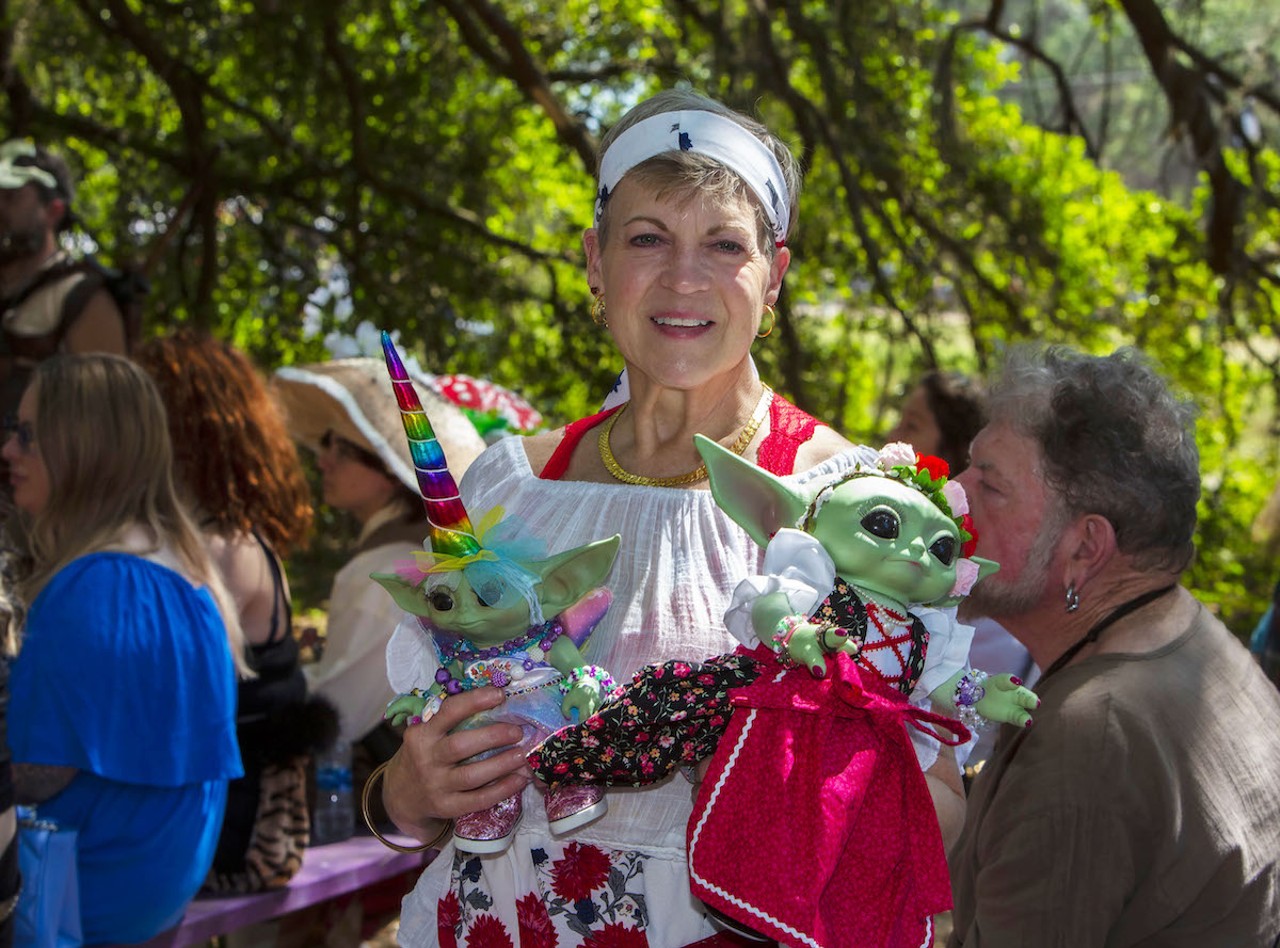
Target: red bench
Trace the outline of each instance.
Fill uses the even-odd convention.
[[[301,869],[286,887],[268,892],[235,896],[201,896],[191,903],[181,923],[144,944],[143,948],[181,948],[200,944],[252,924],[266,921],[368,887],[381,881],[427,865],[438,852],[434,849],[419,853],[401,853],[389,849],[371,836],[357,835],[346,841],[309,848],[305,852]],[[392,834],[391,839],[403,845],[414,845],[416,840]]]

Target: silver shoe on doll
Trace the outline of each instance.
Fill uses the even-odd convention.
[[[457,849],[464,852],[479,854],[500,853],[506,849],[520,821],[522,813],[521,793],[516,793],[489,808],[456,818],[454,830],[454,842]]]
[[[607,812],[608,806],[603,786],[589,784],[561,785],[546,792],[545,805],[550,828],[553,833],[562,834],[585,825],[601,817]]]

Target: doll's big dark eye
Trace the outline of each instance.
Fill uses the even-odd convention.
[[[870,534],[886,539],[896,539],[900,533],[900,520],[893,511],[883,508],[872,511],[862,518],[861,525]]]
[[[954,559],[956,550],[956,541],[954,537],[946,536],[938,539],[929,548],[931,554],[936,558],[945,566],[950,566]]]
[[[475,595],[480,605],[487,607],[497,607],[502,601],[505,595],[506,585],[499,579],[495,579],[481,585],[475,589]]]
[[[448,591],[442,589],[438,589],[429,593],[427,598],[432,608],[439,612],[446,612],[452,610],[454,604],[454,600]]]

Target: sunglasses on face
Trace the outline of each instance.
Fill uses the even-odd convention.
[[[357,462],[380,472],[385,472],[385,466],[378,456],[336,433],[330,429],[325,432],[319,441],[322,452],[332,450],[339,458]]]
[[[36,441],[34,425],[29,421],[20,421],[14,415],[10,415],[5,418],[3,426],[6,440],[10,437],[16,438],[19,449],[25,454],[31,454],[35,447]]]

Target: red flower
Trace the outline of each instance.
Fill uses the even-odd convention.
[[[929,455],[917,454],[917,470],[927,470],[932,478],[937,479],[941,477],[949,477],[950,472],[948,463],[944,460],[935,456]]]
[[[468,937],[468,948],[514,948],[513,943],[503,923],[498,918],[486,914],[477,917],[471,927]]]
[[[517,916],[521,948],[556,948],[559,940],[545,904],[536,894],[531,892],[517,902]]]
[[[584,948],[648,948],[647,937],[643,930],[626,927],[616,922],[612,922],[599,931],[591,934],[583,941]]]
[[[971,557],[974,553],[976,549],[978,540],[978,534],[972,518],[970,514],[967,513],[963,515],[961,522],[963,529],[970,534],[971,538],[962,545],[962,556],[967,557]]]
[[[555,861],[552,871],[552,885],[557,895],[571,902],[576,902],[589,898],[592,892],[607,882],[610,865],[609,857],[598,847],[571,842],[565,849],[563,857]]]
[[[456,894],[452,890],[439,899],[437,909],[437,921],[438,941],[441,948],[456,948],[457,944],[456,935],[456,927],[461,919],[460,907]]]

